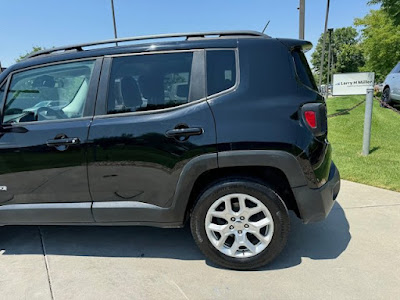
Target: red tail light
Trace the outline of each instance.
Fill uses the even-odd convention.
[[[314,129],[315,127],[316,129],[317,125],[316,115],[315,111],[305,111],[304,114],[305,119],[309,126]]]
[[[307,126],[305,126],[314,136],[318,137],[327,135],[327,122],[326,107],[325,103],[305,103],[301,108],[301,114],[300,114],[302,122]]]

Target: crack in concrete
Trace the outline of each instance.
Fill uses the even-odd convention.
[[[172,278],[168,278],[165,276],[163,276],[165,281],[175,286],[181,294],[185,299],[189,300],[189,298],[187,296],[179,286]]]
[[[51,280],[49,265],[47,257],[45,245],[42,231],[41,230],[40,226],[38,226],[39,234],[41,242],[42,249],[44,258],[45,265],[49,286],[51,298],[53,300],[55,299],[52,287]]]

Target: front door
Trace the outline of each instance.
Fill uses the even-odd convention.
[[[178,179],[186,162],[199,155],[216,152],[216,140],[214,120],[208,104],[205,100],[204,52],[200,50],[167,53],[132,55],[105,59],[105,65],[111,63],[110,72],[101,72],[110,76],[105,80],[102,75],[100,91],[108,85],[108,91],[100,92],[96,109],[96,115],[90,128],[89,139],[91,143],[88,171],[91,194],[93,198],[93,215],[97,222],[147,222],[150,217],[139,208],[158,210],[171,206]]]
[[[93,115],[96,92],[101,65],[101,60],[82,60],[72,62],[53,64],[19,71],[9,76],[7,87],[3,87],[3,103],[2,124],[0,130],[0,223],[91,222],[91,200],[88,187],[86,157],[87,135]]]

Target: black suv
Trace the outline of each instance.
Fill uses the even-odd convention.
[[[327,140],[326,105],[317,89],[303,52],[311,47],[310,42],[290,39],[276,39],[257,32],[239,31],[160,35],[119,39],[44,50],[9,68],[0,75],[1,122],[0,133],[0,224],[54,224],[143,225],[166,227],[182,227],[189,220],[194,239],[207,258],[224,267],[236,269],[255,269],[268,263],[278,255],[286,244],[290,225],[289,210],[294,211],[305,223],[323,220],[331,209],[340,187],[339,173],[331,160],[331,147]],[[151,40],[140,44],[140,40]]]

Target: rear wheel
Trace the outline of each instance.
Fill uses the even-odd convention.
[[[242,270],[257,269],[272,261],[282,250],[286,244],[290,223],[287,209],[283,201],[277,193],[267,186],[246,179],[233,179],[212,185],[200,197],[191,217],[191,228],[194,239],[205,256],[215,263],[224,267]]]

